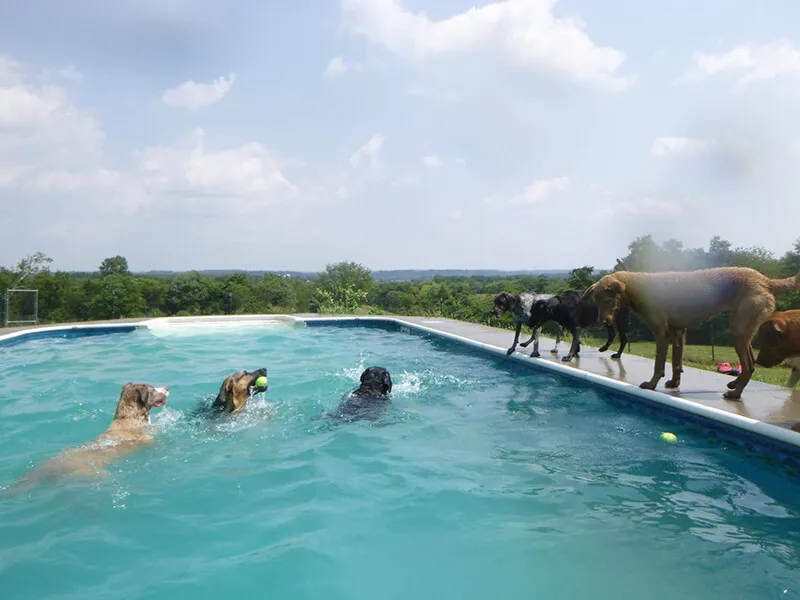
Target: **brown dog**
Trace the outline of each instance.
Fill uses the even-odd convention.
[[[253,394],[264,392],[268,389],[268,385],[257,386],[255,381],[261,377],[267,378],[267,369],[263,368],[250,372],[243,370],[233,373],[224,379],[217,397],[211,407],[213,409],[219,409],[224,412],[233,413],[240,411],[246,404],[249,399]]]
[[[751,341],[759,326],[775,311],[775,293],[789,292],[800,288],[798,276],[782,279],[770,279],[754,269],[739,267],[726,267],[686,272],[642,273],[621,271],[604,276],[585,293],[598,304],[601,320],[606,324],[613,324],[617,313],[622,307],[628,307],[639,315],[654,332],[657,347],[653,378],[639,386],[646,389],[654,389],[664,374],[668,345],[673,344],[672,377],[664,386],[676,389],[680,384],[685,329],[700,324],[717,314],[730,310],[732,340],[742,366],[741,374],[728,384],[729,391],[723,395],[728,399],[738,399],[754,372],[755,362]]]
[[[760,348],[756,364],[769,368],[776,366],[785,361],[793,369],[786,384],[787,387],[793,388],[800,378],[800,310],[790,310],[772,314],[759,328],[757,336]]]
[[[168,388],[156,388],[148,384],[136,384],[128,383],[123,386],[114,417],[108,429],[90,442],[77,447],[65,450],[36,467],[15,483],[9,491],[15,491],[32,486],[43,481],[58,479],[68,476],[75,477],[92,477],[104,475],[106,466],[141,445],[152,443],[153,439],[149,431],[150,420],[149,413],[152,408],[165,406],[169,393]]]

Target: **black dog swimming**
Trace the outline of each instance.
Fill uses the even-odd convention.
[[[373,366],[366,369],[360,377],[360,386],[351,392],[347,396],[334,411],[328,413],[327,417],[343,421],[351,421],[364,420],[375,421],[385,413],[391,403],[388,395],[392,389],[392,381],[388,370],[382,367]]]
[[[539,328],[548,321],[553,320],[572,334],[572,343],[568,354],[563,357],[561,361],[568,362],[580,352],[580,331],[598,321],[598,307],[590,301],[582,300],[583,291],[569,290],[551,298],[537,301],[532,305],[529,326]],[[628,335],[630,327],[630,309],[622,308],[617,314],[616,327],[619,331],[621,344],[618,352],[610,358],[619,359],[628,341]],[[602,352],[607,350],[613,341],[615,337],[615,325],[606,325],[607,335],[607,343],[598,350]],[[536,347],[530,356],[539,356]],[[519,344],[525,348],[531,341]]]

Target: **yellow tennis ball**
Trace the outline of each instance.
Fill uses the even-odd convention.
[[[669,443],[676,443],[678,440],[676,435],[670,432],[664,432],[660,435],[661,439]]]
[[[255,381],[255,386],[260,388],[268,386],[267,385],[268,381],[267,377],[263,376],[259,376]]]

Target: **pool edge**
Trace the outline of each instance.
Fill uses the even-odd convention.
[[[660,406],[674,412],[684,413],[720,424],[724,427],[743,430],[759,438],[764,438],[792,448],[800,461],[800,433],[795,432],[766,422],[725,411],[689,399],[675,397],[659,391],[642,389],[638,386],[586,371],[577,368],[519,354],[507,355],[504,349],[456,334],[439,330],[406,320],[401,317],[366,317],[322,317],[305,319],[307,325],[320,324],[344,324],[348,322],[381,322],[394,325],[456,342],[531,368],[540,368],[554,372],[601,387],[644,402],[643,404]]]

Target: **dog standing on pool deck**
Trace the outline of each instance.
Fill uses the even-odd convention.
[[[656,338],[656,357],[652,379],[641,384],[641,388],[653,390],[664,375],[668,346],[673,345],[672,377],[664,386],[673,389],[680,385],[685,329],[699,324],[722,312],[730,311],[731,337],[742,367],[740,375],[728,384],[729,391],[724,394],[725,399],[738,399],[751,378],[756,364],[751,342],[758,329],[775,312],[775,294],[789,292],[800,289],[800,272],[793,277],[772,280],[754,269],[743,267],[724,267],[686,272],[643,273],[620,271],[605,276],[587,290],[584,297],[593,300],[598,306],[601,320],[607,325],[613,322],[621,308],[629,308],[635,312],[648,324]]]
[[[107,430],[90,442],[74,448],[68,448],[30,471],[7,490],[11,492],[33,486],[43,481],[59,479],[65,477],[95,477],[105,475],[107,465],[145,444],[150,444],[154,441],[150,431],[150,412],[153,408],[166,406],[169,390],[165,387],[156,388],[149,384],[136,384],[128,383],[123,386],[113,419]]]
[[[361,374],[359,387],[351,392],[329,416],[345,421],[367,420],[375,422],[388,407],[391,401],[388,396],[392,389],[392,381],[389,371],[383,367],[371,366]]]
[[[512,345],[507,351],[507,355],[511,355],[516,349],[519,339],[522,325],[532,328],[532,335],[530,339],[520,344],[523,349],[533,342],[534,346],[531,356],[539,357],[539,333],[540,327],[533,327],[531,323],[531,310],[535,302],[552,298],[552,294],[535,294],[531,293],[513,294],[501,292],[494,298],[494,305],[491,311],[494,316],[501,318],[505,313],[510,312],[515,326],[515,337]],[[563,331],[559,325],[557,332],[555,346],[550,352],[556,355]]]
[[[756,361],[757,365],[769,368],[774,367],[784,361],[792,370],[785,386],[793,389],[800,379],[800,309],[773,313],[759,328],[757,335],[760,349]]]

